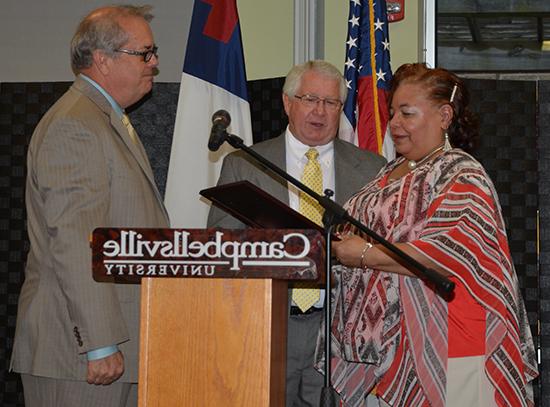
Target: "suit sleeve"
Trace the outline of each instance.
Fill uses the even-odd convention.
[[[239,165],[239,161],[243,162],[236,154],[230,154],[224,158],[220,175],[217,185],[222,185],[243,180],[244,178],[239,169],[243,167]],[[207,223],[207,227],[217,227],[231,229],[242,229],[247,226],[223,210],[212,204],[209,213]]]
[[[128,340],[128,332],[121,315],[120,305],[114,284],[98,283],[93,280],[91,266],[91,250],[89,240],[92,232],[96,227],[109,225],[110,198],[111,194],[108,162],[102,149],[101,136],[111,136],[94,134],[79,122],[75,120],[64,118],[50,125],[42,143],[35,155],[35,178],[39,186],[44,208],[44,220],[55,274],[67,303],[69,316],[80,333],[83,344],[79,350],[85,352],[102,347],[121,343]]]

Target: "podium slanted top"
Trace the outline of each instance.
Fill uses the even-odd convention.
[[[289,229],[311,229],[323,232],[323,227],[317,224],[255,185],[247,181],[239,181],[201,190],[199,193],[221,209],[227,212],[248,226],[254,228]]]

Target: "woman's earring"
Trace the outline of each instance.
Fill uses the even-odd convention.
[[[445,131],[444,138],[444,151],[450,151],[452,148],[452,146],[450,142],[449,136],[447,131]]]

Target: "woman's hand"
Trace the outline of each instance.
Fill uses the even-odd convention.
[[[356,235],[351,234],[347,235],[343,235],[340,241],[333,241],[332,248],[336,257],[341,264],[350,267],[362,267],[361,260],[361,255],[367,243],[367,241]]]

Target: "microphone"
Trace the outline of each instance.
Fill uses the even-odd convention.
[[[231,120],[230,116],[228,112],[224,110],[219,110],[213,114],[212,119],[212,125],[210,137],[208,143],[208,149],[213,152],[218,150],[225,140],[226,132],[227,127],[230,125]]]

